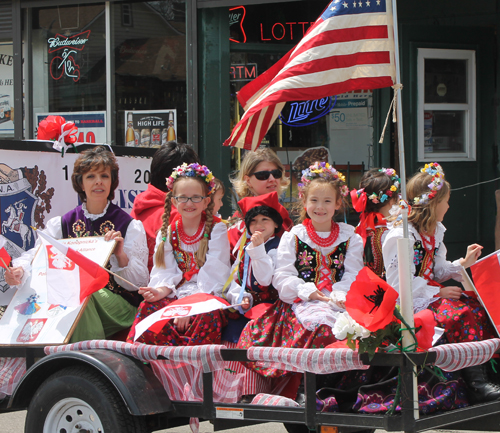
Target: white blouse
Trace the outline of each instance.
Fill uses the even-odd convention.
[[[245,250],[245,254],[248,254],[250,258],[247,280],[247,285],[251,285],[251,279],[252,273],[258,283],[263,286],[269,286],[271,283],[276,265],[277,253],[277,249],[275,248],[266,253],[265,247],[265,243],[264,243],[254,248],[253,243],[249,243]],[[227,300],[233,305],[237,303],[241,290],[241,285],[237,283],[237,271],[233,275],[233,280],[226,295]],[[249,298],[251,308],[253,305],[253,298],[250,293],[245,291],[243,294],[243,298]],[[232,271],[239,266],[240,262],[238,259],[233,265]],[[241,312],[245,313],[245,311],[238,307]],[[266,243],[275,238],[271,237]],[[242,274],[240,278],[244,278]]]
[[[129,281],[137,287],[146,286],[149,276],[147,265],[148,255],[148,250],[145,231],[142,222],[134,219],[133,218],[128,226],[124,241],[124,250],[129,260],[127,267],[119,268],[117,259],[114,254],[110,257],[111,271]],[[27,251],[13,261],[13,267],[22,266],[24,273],[22,280],[23,285],[31,272],[31,264],[36,252],[41,244],[41,239],[38,238],[33,248]],[[46,227],[43,231],[56,239],[62,239],[63,235],[62,230],[62,217],[54,217],[47,222]],[[121,280],[117,280],[119,285],[129,291],[137,291],[134,287]],[[85,216],[90,219],[96,219],[104,215],[93,215],[85,212]]]
[[[168,287],[173,291],[167,296],[171,298],[175,297],[180,298],[200,292],[221,296],[222,289],[229,276],[230,266],[229,242],[227,232],[227,226],[222,222],[214,224],[210,238],[205,263],[201,268],[198,273],[193,275],[190,281],[186,281],[182,286],[176,289],[176,286],[181,282],[183,275],[177,264],[172,247],[168,238],[164,245],[165,268],[160,268],[155,265],[152,270],[150,279],[149,286],[154,288],[161,287]],[[180,241],[180,248],[186,252],[195,255],[199,246],[199,242],[191,245],[187,245]],[[155,254],[162,237],[161,232],[158,232],[156,240]]]
[[[434,257],[434,265],[430,278],[439,283],[452,279],[462,282],[461,267],[459,260],[452,262],[446,260],[447,251],[443,242],[444,234],[446,229],[440,221],[437,225],[435,233],[435,246],[438,250]],[[391,224],[389,230],[382,247],[384,262],[386,270],[386,277],[387,281],[393,288],[399,292],[399,281],[397,251],[397,239],[403,238],[403,230],[402,225],[395,227]],[[412,286],[414,313],[416,313],[427,308],[430,304],[438,299],[436,296],[439,292],[441,288],[430,285],[424,277],[413,276]],[[411,223],[408,223],[410,243],[413,251],[413,246],[416,241],[422,241],[422,237]],[[416,268],[412,255],[411,258],[411,272],[415,276]]]

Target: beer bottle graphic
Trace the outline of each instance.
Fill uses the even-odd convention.
[[[173,111],[170,111],[169,114],[168,126],[167,131],[167,142],[176,140],[176,135],[174,127],[174,124]]]
[[[133,115],[132,113],[128,113],[127,127],[126,136],[126,146],[129,147],[134,147],[135,145],[135,134],[133,126]]]

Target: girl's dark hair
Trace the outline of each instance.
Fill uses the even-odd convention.
[[[379,195],[381,191],[385,192],[390,189],[393,184],[389,176],[377,168],[373,168],[364,173],[360,181],[359,187],[364,189],[364,191],[368,197],[373,193]],[[386,205],[392,197],[388,197],[387,201],[375,203],[371,200],[367,199],[366,204],[365,212],[378,212],[380,208]]]
[[[201,163],[199,157],[193,148],[193,147],[187,144],[181,144],[174,141],[170,141],[159,148],[153,156],[150,168],[151,174],[150,184],[162,191],[167,192],[166,180],[171,174],[175,168],[185,163],[189,164],[194,163]]]
[[[73,187],[82,202],[86,202],[87,198],[85,193],[82,188],[83,184],[83,175],[92,170],[100,168],[106,169],[108,166],[111,171],[111,185],[110,192],[108,196],[108,200],[114,200],[114,192],[118,185],[119,181],[118,173],[119,171],[119,167],[116,159],[113,153],[110,152],[102,146],[97,146],[81,153],[75,162],[73,172],[71,178]]]
[[[267,217],[271,219],[279,226],[275,228],[275,234],[279,233],[282,228],[283,223],[283,219],[279,212],[270,206],[266,206],[262,205],[263,206],[258,206],[251,209],[246,213],[244,220],[247,229],[251,236],[252,234],[250,231],[250,225],[252,221],[256,216],[261,215]]]

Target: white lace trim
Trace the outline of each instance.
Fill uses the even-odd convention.
[[[106,213],[110,204],[110,201],[108,201],[108,202],[102,213],[98,214],[91,214],[87,209],[86,204],[84,201],[82,204],[82,209],[86,218],[92,221],[94,221],[104,216]]]

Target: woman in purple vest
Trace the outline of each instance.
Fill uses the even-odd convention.
[[[125,212],[111,202],[114,198],[114,192],[118,185],[118,163],[113,154],[100,145],[92,149],[82,152],[75,162],[72,178],[73,187],[83,203],[61,217],[51,218],[44,229],[48,234],[57,239],[87,236],[104,236],[105,240],[116,240],[116,246],[110,260],[110,270],[138,287],[147,285],[149,275],[147,267],[148,251],[145,232],[141,222],[133,219]],[[135,288],[112,276],[107,286],[92,295],[71,338],[72,342],[94,339],[103,339],[131,326],[138,306],[142,297],[136,293]],[[30,273],[32,260],[39,244],[39,240],[36,246],[14,261],[14,267],[6,278],[7,284],[16,285],[24,283]]]

